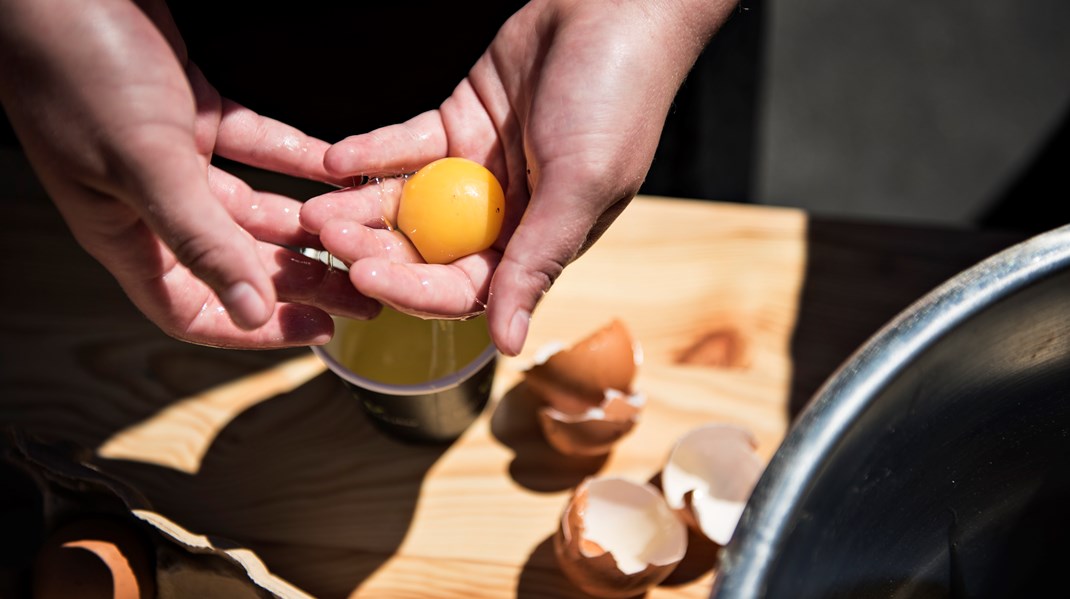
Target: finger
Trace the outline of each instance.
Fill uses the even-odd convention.
[[[397,178],[380,178],[361,186],[342,189],[311,198],[304,203],[300,211],[300,225],[306,230],[315,234],[320,234],[325,223],[335,219],[342,219],[375,228],[394,228],[403,181]]]
[[[552,171],[544,171],[540,184],[535,190],[528,208],[508,243],[490,285],[490,301],[487,308],[489,329],[496,345],[507,355],[517,355],[522,349],[527,336],[531,316],[537,304],[566,266],[579,255],[592,230],[596,229],[597,218],[601,211],[597,207],[601,200],[596,197],[577,197],[577,187],[567,185],[565,177],[554,178]]]
[[[352,284],[346,271],[329,267],[321,262],[291,251],[266,244],[260,244],[261,258],[274,282],[281,301],[311,305],[335,315],[358,319],[373,318],[380,310],[380,303],[359,292]]]
[[[378,229],[370,228],[354,222],[339,219],[328,222],[321,231],[320,238],[325,249],[332,255],[348,265],[366,258],[383,258],[396,263],[424,263],[418,251],[404,235],[395,230]]]
[[[222,102],[222,116],[218,126],[215,151],[219,156],[252,166],[297,177],[315,180],[342,186],[350,183],[348,178],[333,177],[324,167],[324,156],[330,145],[326,142],[308,135],[296,128],[271,118],[263,116],[235,102],[224,98]]]
[[[370,228],[354,222],[337,219],[326,222],[319,234],[324,247],[333,255],[349,265],[349,277],[354,287],[366,296],[379,300],[403,312],[423,316],[455,318],[481,312],[485,309],[491,274],[501,254],[489,250],[465,257],[447,265],[427,265],[416,249],[399,231]]]
[[[273,285],[259,260],[253,238],[237,224],[209,188],[205,165],[192,146],[192,139],[165,127],[160,132],[144,127],[139,143],[131,153],[131,160],[136,163],[129,171],[134,183],[133,193],[129,200],[152,230],[166,243],[178,260],[215,291],[230,316],[239,327],[250,330],[264,325],[274,312],[275,294]]]
[[[435,110],[423,113],[403,123],[388,126],[363,134],[349,137],[336,143],[328,149],[324,158],[324,165],[328,173],[338,178],[357,175],[376,176],[409,173],[436,159],[447,155],[448,147],[446,132],[439,111]]]
[[[350,282],[346,272],[328,268],[323,264],[282,248],[263,243],[257,245],[257,253],[277,288],[280,301],[264,325],[252,330],[243,329],[234,324],[222,303],[191,271],[178,264],[161,276],[148,279],[127,276],[120,281],[136,303],[144,306],[145,313],[164,331],[173,337],[198,344],[222,347],[260,349],[322,344],[329,340],[333,332],[332,314],[359,319],[373,318],[381,308],[378,302],[359,293]],[[134,273],[156,265],[151,261],[139,264],[144,258],[129,256],[121,272]],[[160,246],[160,241],[148,242]]]
[[[318,238],[301,227],[300,216],[302,206],[300,202],[282,195],[254,190],[241,179],[221,169],[209,167],[209,186],[214,196],[220,200],[233,219],[256,239],[274,244],[296,247],[320,247]]]
[[[277,303],[273,312],[264,325],[253,330],[239,329],[228,317],[225,310],[214,296],[203,304],[202,309],[184,332],[176,337],[188,342],[217,347],[240,349],[271,349],[325,344],[333,335],[334,327],[333,320],[327,312],[312,306],[294,303]]]
[[[459,318],[484,312],[490,280],[499,256],[494,252],[488,251],[466,257],[447,265],[432,265],[421,263],[397,263],[381,257],[362,259],[350,265],[350,280],[360,292],[400,311],[424,317]]]
[[[248,330],[237,326],[220,300],[205,283],[184,266],[176,261],[169,249],[143,222],[138,222],[113,236],[105,236],[93,231],[83,231],[82,236],[87,242],[87,247],[112,273],[136,306],[165,333],[180,340],[211,346],[256,349],[320,344],[328,341],[333,331],[333,323],[325,310],[312,305],[277,304],[263,326]],[[284,264],[280,263],[271,270],[284,294],[297,295],[291,288],[299,286],[300,277]],[[333,297],[339,285],[336,273],[331,279],[318,285],[326,299],[315,300],[321,305],[332,306],[348,302]],[[277,249],[262,243],[256,250],[259,260],[271,265]],[[356,292],[347,279],[344,285]]]

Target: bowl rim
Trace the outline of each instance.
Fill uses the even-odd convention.
[[[311,351],[322,360],[328,369],[348,383],[366,390],[385,395],[412,396],[435,394],[459,386],[482,370],[500,354],[493,340],[489,340],[487,346],[473,359],[455,372],[423,383],[402,385],[386,383],[361,376],[347,368],[332,355],[325,345],[311,346]]]
[[[999,301],[1052,274],[1070,268],[1070,224],[1028,238],[986,258],[946,280],[892,318],[857,349],[834,372],[815,393],[793,423],[771,459],[753,491],[733,537],[724,552],[711,597],[760,597],[776,552],[785,543],[795,509],[834,448],[877,396],[930,347],[959,325]]]

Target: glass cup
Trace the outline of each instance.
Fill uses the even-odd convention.
[[[342,380],[377,426],[389,434],[407,441],[439,443],[454,441],[480,416],[489,400],[499,353],[490,338],[485,315],[466,320],[429,320],[407,315],[384,306],[379,316],[368,321],[335,317],[335,335],[326,345],[313,347],[312,351]]]

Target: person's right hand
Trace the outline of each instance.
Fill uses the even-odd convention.
[[[329,251],[350,265],[350,278],[360,291],[404,312],[433,317],[463,317],[486,309],[491,336],[504,354],[515,355],[523,348],[532,311],[565,267],[592,245],[638,192],[652,161],[668,109],[682,81],[712,34],[729,16],[735,0],[676,0],[653,2],[620,2],[612,0],[531,0],[504,24],[487,50],[441,106],[407,121],[339,141],[326,154],[326,168],[338,176],[408,173],[444,156],[459,156],[480,162],[497,175],[506,192],[505,225],[493,247],[445,265],[426,264],[400,234],[383,230],[383,215],[393,221],[400,180],[334,192],[310,200],[302,207],[302,224],[319,236]]]
[[[322,167],[327,144],[220,97],[187,58],[185,46],[163,0],[90,0],[74,3],[63,0],[13,0],[0,2],[0,99],[34,169],[79,243],[111,272],[137,307],[165,332],[186,341],[219,346],[261,348],[322,343],[329,339],[334,327],[328,313],[364,318],[377,314],[380,304],[359,294],[343,274],[280,246],[317,247],[319,239],[303,231],[298,222],[300,202],[279,195],[255,192],[242,181],[210,165],[212,153],[251,165],[299,177],[337,183]]]

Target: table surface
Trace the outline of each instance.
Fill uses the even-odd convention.
[[[177,526],[211,541],[271,570],[258,576],[280,594],[338,597],[582,597],[556,569],[551,539],[571,490],[588,475],[617,475],[644,482],[656,478],[674,441],[698,425],[715,421],[743,425],[757,436],[761,458],[769,460],[804,402],[849,354],[884,322],[938,283],[980,259],[1023,238],[1020,234],[818,219],[793,209],[646,197],[635,200],[598,244],[567,269],[536,311],[524,353],[501,361],[490,406],[460,439],[447,447],[414,446],[392,440],[372,427],[336,378],[327,373],[307,348],[273,351],[235,351],[188,345],[163,335],[134,309],[110,276],[77,246],[39,188],[15,185],[4,194],[8,228],[0,243],[7,292],[0,299],[0,422],[43,439],[90,448],[94,467],[137,490],[145,502],[135,513],[161,527]],[[638,425],[606,458],[567,458],[554,453],[539,434],[530,402],[514,391],[537,348],[550,341],[573,343],[616,317],[624,321],[645,352],[636,383],[648,399]],[[708,597],[716,568],[708,548],[698,544],[683,566],[648,597]]]

